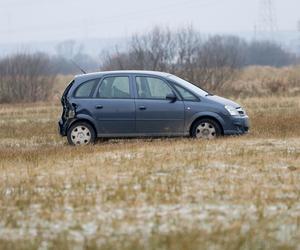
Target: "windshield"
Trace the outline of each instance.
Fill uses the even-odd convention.
[[[196,94],[200,95],[201,96],[205,96],[210,95],[209,93],[203,90],[197,86],[189,82],[178,77],[174,75],[169,75],[168,78],[174,81],[184,87],[192,91]]]

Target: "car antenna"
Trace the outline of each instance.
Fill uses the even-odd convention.
[[[75,61],[71,59],[72,63],[79,69],[80,69],[80,70],[83,74],[87,74],[87,72],[80,67]]]

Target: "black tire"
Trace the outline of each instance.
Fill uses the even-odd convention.
[[[213,139],[214,139],[221,136],[222,134],[222,129],[218,122],[215,121],[215,120],[207,118],[205,118],[203,119],[197,120],[193,125],[191,132],[191,136],[194,138]]]
[[[85,122],[77,122],[73,124],[72,124],[67,133],[67,139],[69,144],[74,146],[75,145],[83,145],[94,144],[96,139],[96,134],[94,129],[89,123]],[[75,135],[74,135],[76,128],[79,130],[81,130],[83,134],[83,138],[79,138],[79,136],[77,141],[76,139],[77,137],[74,138]],[[80,133],[80,131],[77,132]],[[80,136],[82,135],[77,135]]]

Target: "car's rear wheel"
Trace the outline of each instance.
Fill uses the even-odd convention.
[[[76,123],[70,127],[67,134],[67,138],[70,145],[84,145],[93,144],[95,141],[96,137],[95,132],[92,126],[89,124],[85,122],[80,122]]]
[[[192,137],[202,139],[207,139],[212,140],[210,139],[215,139],[221,135],[222,133],[222,131],[220,125],[215,121],[211,119],[205,118],[206,119],[201,119],[195,122],[192,129],[192,134],[191,132]]]

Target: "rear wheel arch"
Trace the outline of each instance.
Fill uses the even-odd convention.
[[[74,125],[78,123],[83,123],[81,122],[87,123],[92,127],[96,135],[97,135],[97,130],[94,124],[94,123],[87,119],[81,118],[79,119],[77,119],[71,123],[68,127],[67,131]]]
[[[77,120],[72,123],[68,129],[67,134],[67,139],[69,144],[74,146],[75,145],[81,145],[94,144],[97,138],[96,131],[94,127],[90,121],[83,119],[81,120]]]
[[[189,135],[192,136],[193,129],[196,123],[201,120],[205,119],[209,119],[212,120],[218,124],[221,130],[221,135],[224,135],[224,129],[220,121],[216,118],[212,116],[206,115],[204,116],[200,116],[195,119],[190,126],[189,131]]]

